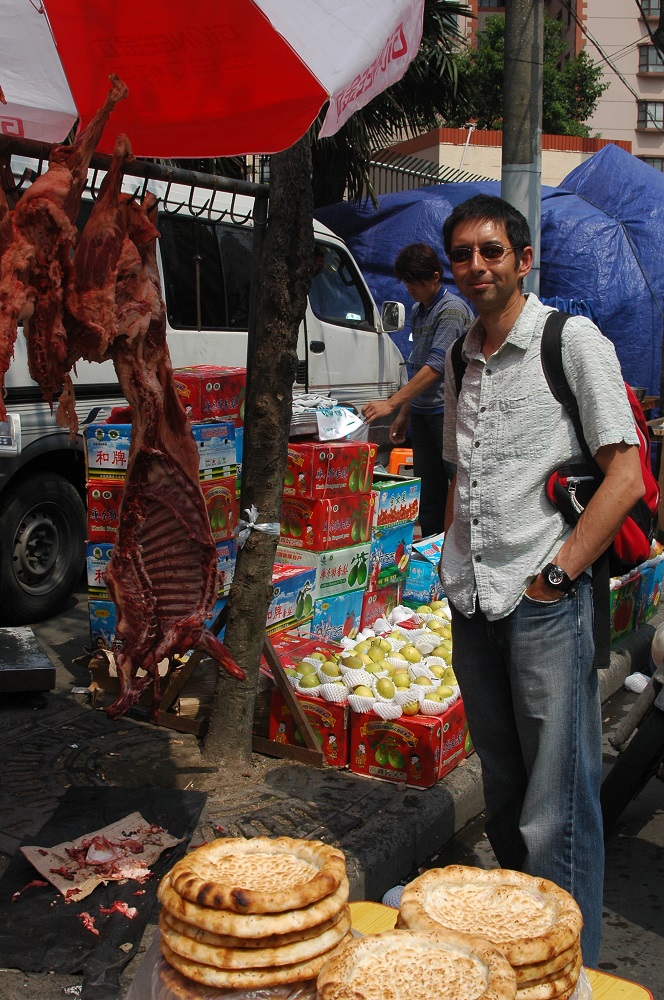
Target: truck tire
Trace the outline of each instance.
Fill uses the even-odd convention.
[[[5,625],[24,625],[50,618],[64,605],[80,578],[85,562],[85,543],[87,524],[85,507],[76,489],[62,476],[49,472],[32,475],[7,488],[0,501],[0,618]]]
[[[644,788],[650,778],[655,775],[664,757],[664,712],[653,706],[646,715],[624,751],[620,754],[612,768],[602,783],[600,797],[603,819],[604,829],[608,830],[635,796]]]

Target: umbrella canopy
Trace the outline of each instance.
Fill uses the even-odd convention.
[[[8,98],[23,99],[15,81],[55,99],[50,70],[59,55],[83,127],[104,101],[110,72],[119,75],[129,87],[129,96],[113,113],[113,127],[107,130],[99,149],[110,153],[116,132],[126,131],[138,156],[185,158],[275,152],[289,147],[304,134],[329,99],[323,135],[332,135],[353,113],[402,76],[418,49],[421,36],[424,0],[192,0],[187,3],[171,0],[117,0],[104,4],[75,0],[0,0],[3,29],[11,11],[17,13],[15,47],[0,41],[0,85]],[[37,87],[27,75],[51,45]],[[22,60],[38,36],[40,46],[30,71],[25,70]],[[60,110],[72,112],[72,97],[66,97]],[[54,36],[57,54],[49,37],[44,7]],[[23,133],[37,139],[26,121]]]

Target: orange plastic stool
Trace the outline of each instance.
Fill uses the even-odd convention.
[[[388,473],[393,474],[400,474],[401,467],[408,466],[412,469],[413,463],[413,454],[412,449],[402,448],[395,448],[391,451],[388,466]]]

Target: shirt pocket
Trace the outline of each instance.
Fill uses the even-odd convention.
[[[495,455],[499,461],[515,459],[528,460],[541,459],[543,454],[548,450],[548,443],[560,420],[560,405],[553,399],[547,387],[543,392],[530,392],[519,395],[513,391],[508,395],[504,395],[495,402]]]

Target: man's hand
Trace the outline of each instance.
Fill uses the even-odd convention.
[[[551,587],[544,579],[540,572],[530,585],[525,592],[526,596],[536,601],[549,602],[557,601],[563,596],[561,591]]]
[[[372,401],[364,405],[362,409],[362,414],[370,423],[380,418],[389,417],[393,414],[394,407],[390,401],[376,400],[378,401]]]
[[[408,427],[410,416],[410,407],[407,403],[399,412],[397,416],[393,421],[390,428],[390,442],[394,445],[403,443],[406,439],[406,434]]]

